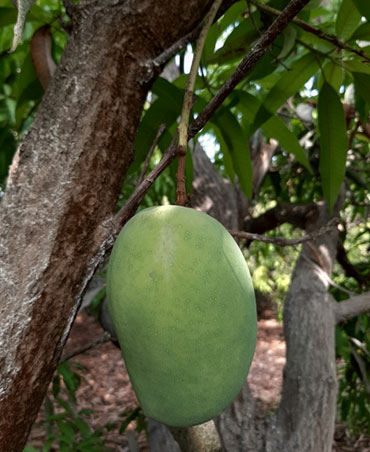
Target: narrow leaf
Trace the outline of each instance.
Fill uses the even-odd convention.
[[[281,146],[285,151],[294,155],[297,160],[311,172],[312,170],[305,152],[294,133],[292,132],[278,116],[271,116],[262,126],[262,130],[267,137],[271,137],[277,140]],[[235,90],[234,93],[239,96],[240,100],[238,107],[246,121],[251,124],[253,122],[255,114],[261,105],[259,99],[250,94],[240,90]]]
[[[328,60],[323,67],[323,73],[320,78],[319,87],[321,87],[325,81],[333,87],[335,91],[339,91],[339,89],[343,83],[344,73],[343,68],[339,64],[335,64],[332,60]]]
[[[362,73],[357,73],[355,72],[352,74],[354,79],[356,88],[359,92],[366,102],[370,104],[370,75]]]
[[[263,132],[269,137],[273,137],[278,141],[280,145],[285,151],[294,155],[297,161],[301,163],[304,166],[312,173],[312,169],[311,168],[305,152],[294,133],[290,131],[281,119],[277,116],[272,116],[262,127]]]
[[[264,102],[257,113],[254,126],[254,130],[260,127],[284,102],[302,88],[307,81],[312,77],[319,67],[317,57],[312,53],[308,53],[291,64],[290,70],[283,72],[280,78],[271,89],[266,97]]]
[[[245,134],[236,118],[231,112],[224,108],[220,110],[220,112],[217,116],[217,123],[224,140],[228,147],[236,174],[237,174],[240,185],[247,197],[252,198],[252,167],[248,142],[248,138]]]
[[[346,158],[348,147],[348,141],[346,131],[346,126],[343,108],[339,96],[329,83],[325,83],[320,91],[318,101],[318,125],[320,136],[320,158],[319,169],[322,181],[323,192],[331,212],[339,193],[340,187],[344,179],[345,173]]]
[[[353,0],[353,2],[358,10],[362,16],[366,17],[367,20],[370,21],[370,2],[367,0]]]
[[[362,23],[355,31],[351,37],[351,40],[359,40],[370,41],[370,23],[368,22],[364,23]]]
[[[360,23],[361,19],[361,15],[358,10],[355,6],[352,0],[342,0],[342,2],[338,12],[336,23],[336,33],[337,37],[343,40],[349,39]]]

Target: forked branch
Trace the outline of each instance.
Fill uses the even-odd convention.
[[[310,0],[292,0],[266,31],[242,61],[232,75],[225,83],[220,90],[211,101],[191,124],[188,129],[188,140],[194,137],[204,126],[235,87],[257,63],[264,54],[269,46],[292,20],[295,15],[299,13]],[[170,145],[165,152],[160,162],[135,190],[126,203],[113,219],[113,230],[110,231],[113,236],[117,235],[119,231],[128,220],[136,211],[146,193],[152,184],[156,179],[176,157],[177,142],[178,136],[175,134]]]

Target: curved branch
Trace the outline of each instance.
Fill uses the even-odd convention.
[[[344,301],[336,303],[334,309],[335,314],[335,318],[336,324],[350,319],[363,313],[370,312],[370,290],[360,295],[355,296]]]
[[[245,221],[244,226],[245,231],[260,234],[270,231],[283,224],[288,223],[305,230],[308,219],[317,212],[317,207],[315,204],[303,205],[298,205],[290,203],[281,203],[273,208],[268,210],[261,215],[255,218],[250,218]]]

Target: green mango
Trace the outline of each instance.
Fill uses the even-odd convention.
[[[108,306],[132,384],[144,413],[150,417],[171,426],[188,426],[202,423],[220,414],[232,401],[242,387],[249,370],[255,348],[257,327],[255,298],[250,274],[243,255],[232,237],[219,222],[205,214],[189,208],[171,205],[145,209],[132,218],[121,231],[114,246],[109,264],[107,286]]]

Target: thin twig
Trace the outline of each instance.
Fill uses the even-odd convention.
[[[329,223],[318,230],[308,234],[296,239],[275,238],[253,233],[241,231],[229,231],[232,236],[249,240],[259,241],[272,244],[283,247],[288,246],[295,246],[301,244],[305,242],[311,241],[324,234],[330,231],[334,227],[338,224],[338,219],[334,217]]]
[[[264,54],[267,48],[276,38],[290,22],[295,15],[310,1],[308,0],[291,0],[280,16],[271,25],[239,65],[232,76],[227,80],[218,93],[214,96],[212,100],[190,125],[188,131],[188,139],[193,138],[204,126],[235,87],[257,63]],[[162,159],[158,164],[135,190],[120,211],[115,215],[109,228],[111,236],[115,237],[123,226],[135,213],[143,198],[151,186],[160,174],[166,169],[176,156],[178,134],[176,133],[173,138],[170,145],[164,153]],[[107,241],[107,247],[111,246],[111,241]],[[102,230],[106,229],[103,225]]]
[[[151,158],[160,138],[166,127],[165,124],[161,124],[154,139],[147,156],[142,169],[141,173],[137,182],[137,186],[141,184],[143,181],[149,165],[150,161]]]
[[[325,40],[331,43],[338,48],[349,51],[357,55],[362,57],[366,62],[370,62],[370,58],[362,51],[354,48],[344,42],[339,40],[336,35],[329,34],[321,30],[298,18],[293,18],[292,22],[299,26],[299,27],[323,40]],[[271,14],[277,16],[282,12],[265,4],[261,4],[255,0],[247,0],[251,3],[263,11]]]
[[[59,362],[59,364],[61,364],[76,356],[86,352],[87,351],[95,347],[100,344],[111,341],[112,337],[109,333],[105,331],[103,334],[96,339],[85,346],[81,348],[70,353],[66,354],[62,356]]]
[[[286,27],[292,20],[310,0],[292,0],[256,43],[244,59],[243,59],[234,72],[224,84],[219,91],[191,124],[189,128],[189,139],[193,138],[204,126],[213,115],[222,103],[238,84],[257,63],[265,53],[268,47]]]
[[[193,57],[191,68],[186,84],[180,122],[178,128],[179,135],[178,152],[177,188],[176,193],[177,193],[176,204],[183,206],[186,204],[185,169],[185,164],[188,136],[189,119],[193,101],[195,83],[199,67],[201,56],[208,32],[212,24],[218,10],[223,0],[215,0],[205,20],[201,30]]]
[[[203,24],[201,23],[193,30],[186,35],[160,54],[160,55],[151,61],[154,67],[161,67],[167,63],[170,59],[189,44],[197,39],[201,32]],[[218,11],[214,20],[217,21],[225,12],[236,0],[224,0]]]

